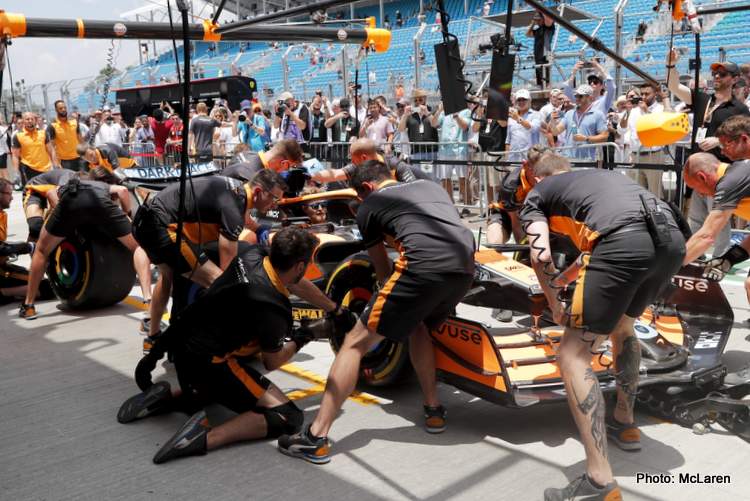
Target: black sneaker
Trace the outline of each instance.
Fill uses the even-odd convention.
[[[425,428],[428,433],[438,434],[444,432],[447,426],[447,411],[442,405],[435,407],[431,407],[424,405]]]
[[[130,398],[124,402],[118,412],[117,417],[118,422],[123,424],[147,417],[164,408],[167,401],[171,399],[171,389],[169,383],[165,381],[154,383],[147,391],[138,394]]]
[[[27,320],[31,320],[37,318],[37,313],[34,304],[28,304],[22,303],[19,310],[19,317]]]
[[[496,320],[501,322],[508,323],[513,320],[513,311],[506,309],[493,309],[492,313],[492,317]]]
[[[313,438],[310,434],[310,424],[300,432],[293,435],[282,435],[277,442],[279,451],[289,456],[303,459],[314,464],[325,464],[330,462],[330,443],[327,438],[323,437],[319,438]]]
[[[622,496],[621,491],[617,483],[613,481],[602,488],[595,487],[590,481],[586,473],[575,479],[562,489],[554,488],[545,489],[544,496],[544,501],[622,501]]]
[[[154,464],[162,464],[166,462],[177,458],[196,455],[205,455],[207,452],[207,434],[210,429],[208,423],[205,411],[201,410],[192,416],[181,428],[176,434],[169,439],[153,458]]]

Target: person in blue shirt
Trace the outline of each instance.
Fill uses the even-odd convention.
[[[592,161],[596,159],[597,148],[591,147],[580,147],[588,144],[606,142],[608,135],[606,116],[594,108],[593,88],[585,84],[578,87],[575,92],[576,107],[566,112],[560,120],[553,115],[550,124],[550,129],[554,135],[560,135],[564,133],[566,146],[576,146],[577,148],[568,150],[568,156],[577,159]]]
[[[261,113],[255,113],[252,103],[248,100],[241,101],[242,114],[239,115],[236,127],[241,142],[247,144],[253,152],[265,151],[265,139],[264,141],[266,120]]]
[[[616,92],[614,80],[610,74],[602,67],[598,61],[592,60],[587,63],[596,71],[587,75],[587,84],[593,88],[593,101],[592,108],[600,112],[606,117],[614,101]],[[586,62],[581,60],[575,63],[570,77],[564,84],[562,88],[565,95],[574,100],[574,86],[575,77],[579,70],[586,67]]]

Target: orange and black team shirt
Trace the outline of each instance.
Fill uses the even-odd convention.
[[[366,197],[357,211],[357,221],[365,248],[369,248],[387,239],[392,239],[402,256],[400,263],[410,271],[465,274],[474,272],[474,235],[461,221],[455,207],[443,188],[435,182],[418,180],[408,183],[385,181],[380,189]]]
[[[65,184],[72,178],[77,176],[76,172],[66,169],[54,169],[38,175],[28,181],[25,186],[24,201],[24,207],[29,196],[33,193],[39,194],[40,196],[45,197],[47,192]]]
[[[722,163],[719,167],[717,174],[719,176],[713,201],[712,210],[732,210],[734,214],[744,219],[750,219],[750,160],[743,160],[730,164]]]
[[[645,211],[639,196],[643,194],[649,207],[658,201],[655,196],[623,174],[604,170],[583,170],[550,176],[537,183],[527,196],[520,214],[523,225],[536,221],[547,221],[551,232],[568,237],[581,252],[590,252],[600,238],[631,223],[643,222]],[[672,213],[667,205],[660,202],[662,209]]]
[[[76,120],[67,120],[63,122],[56,120],[48,125],[46,132],[49,140],[53,141],[58,158],[62,160],[74,160],[79,158],[76,149],[78,145],[79,131],[79,127]]]
[[[34,129],[30,131],[24,128],[13,135],[12,147],[20,150],[20,162],[37,172],[45,172],[51,169],[51,161],[46,146],[49,141],[49,139],[45,131]]]
[[[196,243],[215,241],[222,235],[231,241],[237,241],[244,226],[244,215],[252,206],[252,196],[249,186],[238,180],[222,176],[210,176],[192,180],[192,188],[187,190],[185,202],[184,233],[187,238]],[[149,206],[156,214],[159,220],[167,227],[177,224],[179,203],[179,183],[173,183],[152,198]]]
[[[532,187],[526,179],[526,167],[518,167],[504,178],[498,194],[498,208],[504,209],[508,211],[518,211],[521,207]]]
[[[261,152],[256,155],[250,156],[247,162],[239,162],[231,165],[222,170],[221,175],[241,180],[242,181],[250,181],[259,172],[267,168],[267,162]]]
[[[135,160],[132,159],[127,151],[122,146],[112,143],[106,143],[95,148],[97,157],[97,165],[101,166],[111,172],[118,168],[128,168],[136,165]]]
[[[232,356],[249,356],[259,352],[275,353],[283,348],[285,338],[291,335],[293,324],[289,293],[271,264],[268,256],[257,246],[252,246],[239,253],[226,270],[209,288],[206,293],[172,319],[171,326],[177,333],[175,341],[182,346],[177,350],[184,350],[217,362]]]

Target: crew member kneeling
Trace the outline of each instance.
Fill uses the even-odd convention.
[[[439,402],[437,393],[434,352],[428,329],[440,327],[472,285],[474,270],[474,244],[472,232],[463,225],[452,202],[439,184],[424,180],[402,183],[393,180],[389,168],[379,161],[367,161],[352,174],[351,183],[363,201],[357,213],[357,221],[365,246],[373,262],[378,280],[384,285],[372,298],[354,327],[347,335],[330,371],[321,407],[314,421],[300,433],[281,437],[277,444],[281,452],[318,464],[329,462],[327,437],[331,426],[345,399],[351,394],[358,378],[361,358],[374,346],[385,338],[398,342],[409,341],[409,353],[424,395],[424,408],[427,432],[441,433],[446,427],[446,412]],[[384,246],[385,238],[391,240],[401,254],[393,266]]]
[[[161,409],[187,407],[197,411],[161,449],[152,460],[158,464],[183,456],[198,455],[234,442],[263,438],[275,438],[285,433],[294,433],[300,430],[303,422],[303,412],[283,394],[279,388],[253,368],[254,356],[260,353],[265,370],[272,371],[284,364],[312,338],[312,333],[304,327],[293,331],[293,321],[289,290],[302,285],[304,273],[318,242],[314,235],[300,228],[290,227],[282,230],[273,237],[269,256],[258,246],[252,246],[240,253],[206,293],[174,318],[169,328],[159,335],[151,352],[141,363],[154,356],[152,367],[167,348],[172,354],[182,393],[180,397],[173,396],[166,382],[156,383],[124,403],[118,414],[118,421],[125,423],[147,416]],[[205,406],[216,402],[239,415],[213,427],[206,418]],[[335,308],[334,304],[317,289],[318,304]]]
[[[580,499],[601,500],[621,499],[620,489],[614,479],[607,457],[607,435],[621,448],[632,450],[640,449],[640,433],[634,422],[633,413],[640,363],[640,346],[633,330],[635,320],[657,297],[680,267],[685,251],[685,242],[669,206],[625,176],[612,171],[590,170],[571,172],[568,160],[554,153],[546,153],[537,163],[535,172],[538,182],[528,195],[520,214],[530,242],[532,262],[556,322],[565,327],[557,357],[569,404],[586,452],[586,473],[562,489],[546,489],[546,501]],[[570,238],[584,255],[571,303],[566,304],[558,300],[558,289],[551,287],[551,279],[555,274],[549,241],[549,231]],[[617,386],[617,403],[613,419],[605,423],[605,404],[598,380],[591,367],[591,353],[606,336],[611,336]]]
[[[37,315],[33,302],[42,279],[49,255],[65,238],[73,233],[77,227],[85,225],[95,227],[107,235],[118,240],[134,254],[134,264],[144,291],[150,288],[143,282],[150,276],[149,263],[138,249],[138,245],[131,233],[131,223],[126,213],[130,212],[130,195],[127,188],[95,181],[83,180],[75,177],[57,190],[59,201],[47,219],[41,232],[39,240],[31,262],[29,281],[25,304],[21,304],[19,316],[26,319],[34,319]]]
[[[221,176],[214,176],[195,179],[186,196],[181,245],[177,250],[176,242],[179,212],[179,184],[169,186],[148,200],[139,208],[134,221],[134,235],[153,263],[159,266],[160,276],[154,290],[149,315],[149,319],[161,319],[171,292],[174,272],[180,274],[207,289],[237,255],[237,241],[243,229],[247,212],[253,207],[262,212],[272,208],[281,197],[286,185],[276,172],[267,169],[256,174],[252,181],[244,184],[237,180]],[[203,251],[202,244],[218,240],[219,265],[214,264]],[[152,320],[149,324],[149,336],[155,335],[159,331],[160,322]]]
[[[23,205],[29,230],[28,239],[31,242],[36,242],[39,238],[43,225],[45,210],[54,208],[58,201],[57,192],[58,187],[64,185],[71,179],[78,176],[77,172],[67,169],[53,169],[53,170],[45,172],[34,177],[27,182],[24,189]]]

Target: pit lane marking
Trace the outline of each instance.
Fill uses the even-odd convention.
[[[315,386],[305,389],[292,391],[286,394],[290,400],[298,400],[322,393],[324,392],[326,382],[326,378],[314,372],[304,369],[296,364],[288,363],[278,369],[282,371],[301,379],[311,382]],[[355,391],[349,397],[348,399],[363,405],[380,405],[381,401],[377,398],[366,393]],[[148,305],[144,304],[141,298],[134,296],[128,296],[122,302],[139,310],[144,311],[148,310]],[[170,317],[170,313],[166,313],[161,317],[165,321],[169,321]]]

